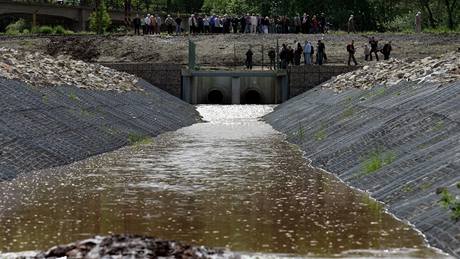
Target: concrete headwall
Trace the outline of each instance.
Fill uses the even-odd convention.
[[[177,97],[181,98],[181,69],[182,65],[178,64],[166,64],[144,63],[103,63],[103,65],[121,71],[135,75],[164,90]],[[290,98],[294,97],[305,92],[326,81],[338,75],[352,71],[358,68],[358,67],[340,65],[326,65],[324,66],[311,65],[307,66],[292,66],[287,70],[289,79],[290,94]]]
[[[168,131],[172,131],[199,121],[199,115],[192,106],[143,81],[138,84],[146,90],[121,93],[110,91],[85,90],[74,87],[47,87],[39,88],[30,86],[20,82],[0,78],[0,181],[14,178],[20,173],[25,173],[35,170],[68,164],[91,156],[111,151],[148,136],[155,136]]]
[[[313,165],[335,174],[350,185],[370,192],[371,196],[387,204],[390,211],[400,218],[408,220],[426,235],[430,243],[460,258],[460,223],[452,219],[448,210],[439,205],[440,198],[435,191],[441,187],[448,187],[453,194],[460,195],[456,185],[460,178],[460,82],[450,85],[417,85],[408,83],[389,87],[380,86],[368,91],[354,89],[338,94],[318,87],[292,99],[279,107],[265,118],[274,128],[286,134],[289,141],[299,145]]]
[[[131,74],[143,79],[153,85],[179,98],[181,97],[181,71],[182,65],[178,64],[167,64],[145,63],[102,63],[102,65],[121,71]]]
[[[308,65],[304,66],[293,66],[288,69],[289,80],[290,86],[290,98],[294,97],[307,91],[322,83],[327,81],[336,76],[356,70],[358,67],[354,66],[336,65],[326,65],[322,66],[312,65]]]

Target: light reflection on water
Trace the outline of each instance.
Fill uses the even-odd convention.
[[[327,256],[338,255],[344,256],[431,257],[440,256],[424,245],[424,241],[415,231],[384,213],[377,203],[345,186],[333,177],[308,167],[299,150],[284,141],[283,136],[258,119],[272,110],[272,106],[199,106],[198,109],[206,121],[156,138],[151,144],[127,148],[80,162],[71,166],[39,172],[28,178],[21,177],[11,182],[0,184],[0,247],[4,251],[43,249],[59,243],[66,243],[98,234],[118,233],[141,234],[217,247],[227,247],[235,251]]]

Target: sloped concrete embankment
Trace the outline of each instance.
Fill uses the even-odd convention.
[[[86,90],[75,87],[34,87],[24,83],[0,78],[0,181],[12,179],[20,173],[67,164],[95,155],[111,151],[149,136],[155,136],[168,131],[172,131],[193,124],[201,119],[193,107],[144,81],[137,82],[144,91],[132,91],[120,93],[115,91]]]
[[[330,90],[318,87],[279,106],[273,113],[266,116],[265,120],[278,130],[286,134],[289,141],[299,145],[313,165],[335,174],[350,185],[369,192],[373,197],[387,204],[389,210],[400,218],[408,220],[426,235],[430,243],[455,256],[460,257],[460,222],[456,222],[450,217],[449,212],[438,204],[440,197],[435,193],[438,187],[447,187],[457,195],[455,184],[460,181],[460,82],[449,85],[417,85],[413,83],[402,83],[389,87],[382,86],[366,91],[354,89],[337,94]]]

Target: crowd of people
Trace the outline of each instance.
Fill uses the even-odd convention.
[[[245,15],[235,16],[223,15],[225,16],[214,15],[210,16],[206,15],[197,15],[193,14],[187,19],[183,19],[179,16],[173,19],[170,14],[164,19],[159,15],[154,15],[148,14],[144,17],[136,16],[133,20],[133,24],[136,35],[140,35],[142,30],[144,35],[153,34],[158,34],[165,30],[170,34],[176,33],[177,34],[187,31],[193,34],[204,33],[279,33],[283,34],[290,33],[307,33],[311,34],[328,32],[329,24],[324,13],[310,16],[306,12],[302,16],[298,15],[294,17],[283,16],[267,17],[249,13]]]
[[[308,65],[316,64],[318,65],[322,65],[327,61],[326,46],[322,39],[317,41],[316,47],[311,41],[306,41],[303,43],[295,41],[293,46],[286,44],[282,44],[281,48],[277,54],[275,48],[271,48],[268,52],[268,56],[270,61],[269,69],[276,69],[276,66],[281,69],[285,69],[289,66],[297,66],[301,65],[303,56],[303,64]],[[383,54],[385,60],[389,60],[392,49],[391,41],[387,42],[380,48],[378,41],[375,37],[370,37],[368,44],[363,45],[365,61],[372,61],[375,54],[376,61],[379,61],[379,53]],[[356,67],[358,64],[355,57],[356,51],[354,39],[346,47],[348,55],[348,65],[350,66],[352,61]],[[254,54],[251,47],[246,53],[246,59],[245,64],[247,69],[253,69],[253,58]],[[276,59],[278,53],[279,56],[278,65]]]

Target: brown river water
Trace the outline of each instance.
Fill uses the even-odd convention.
[[[310,167],[299,149],[285,141],[285,137],[259,118],[271,111],[274,106],[197,106],[206,122],[155,137],[151,142],[126,148],[63,167],[32,173],[9,182],[0,183],[0,252],[44,250],[57,244],[68,243],[100,234],[122,233],[147,235],[214,247],[223,247],[250,257],[351,257],[424,258],[445,257],[441,253],[428,247],[422,236],[408,225],[385,213],[382,207],[365,194],[349,188],[333,176]]]

